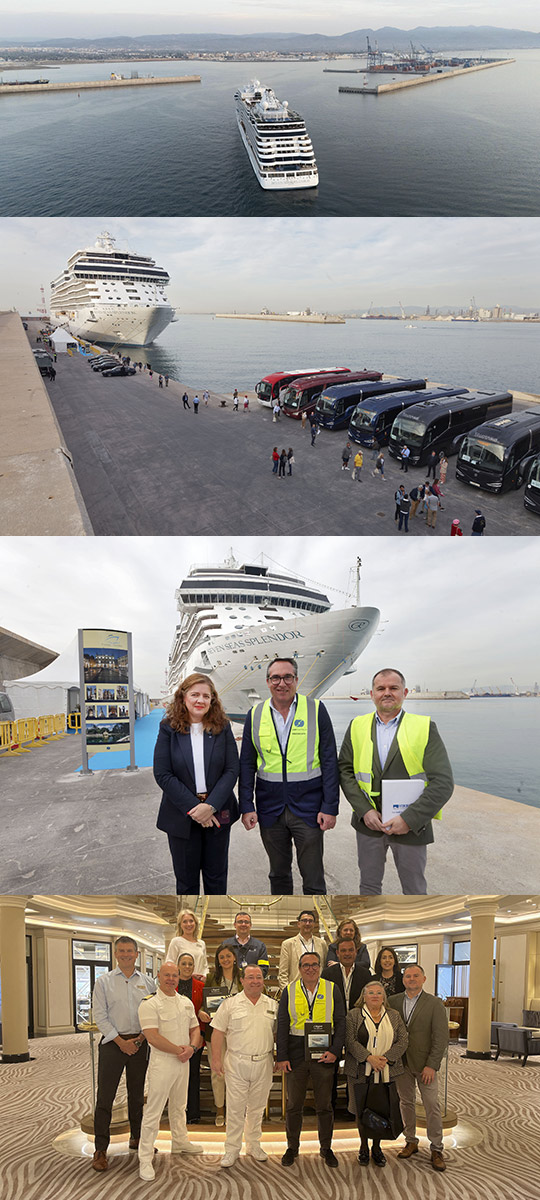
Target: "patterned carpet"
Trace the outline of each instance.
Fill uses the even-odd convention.
[[[497,1063],[462,1059],[460,1049],[451,1047],[449,1102],[459,1115],[459,1125],[446,1143],[448,1171],[439,1177],[431,1168],[425,1139],[421,1139],[420,1154],[407,1162],[397,1160],[397,1144],[384,1146],[389,1165],[384,1169],[359,1167],[355,1148],[340,1149],[338,1137],[334,1144],[340,1169],[331,1171],[316,1154],[302,1156],[291,1169],[281,1168],[277,1154],[262,1166],[242,1157],[230,1172],[218,1168],[219,1156],[212,1152],[196,1159],[171,1159],[168,1154],[158,1154],[155,1184],[145,1183],[138,1179],[136,1154],[127,1152],[127,1142],[119,1143],[106,1176],[91,1171],[92,1142],[72,1134],[89,1105],[89,1064],[87,1036],[83,1034],[32,1041],[30,1050],[36,1061],[14,1065],[0,1065],[0,1099],[2,1200],[93,1200],[102,1194],[109,1200],[141,1200],[148,1195],[160,1200],[238,1200],[266,1200],[269,1194],[276,1200],[341,1200],[345,1197],[373,1200],[402,1200],[406,1192],[422,1200],[540,1200],[540,1066],[532,1061],[523,1070],[517,1060],[505,1059]],[[65,1134],[61,1141],[62,1154],[52,1143]]]

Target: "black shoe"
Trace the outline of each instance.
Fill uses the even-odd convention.
[[[296,1158],[298,1154],[298,1152],[289,1147],[286,1151],[282,1157],[281,1161],[281,1165],[288,1167],[293,1165]]]
[[[338,1161],[334,1153],[331,1148],[325,1149],[321,1148],[319,1153],[326,1163],[327,1166],[334,1168],[338,1168]]]
[[[383,1153],[379,1147],[372,1146],[371,1153],[372,1158],[374,1162],[377,1166],[384,1167],[387,1161]]]
[[[131,1136],[129,1140],[129,1149],[134,1150],[138,1149],[139,1145],[139,1137],[135,1137]]]
[[[361,1147],[358,1153],[358,1162],[362,1165],[368,1165],[370,1160],[370,1156],[369,1147],[363,1148]]]

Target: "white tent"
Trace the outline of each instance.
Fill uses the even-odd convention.
[[[66,353],[68,348],[78,349],[78,344],[71,333],[62,327],[58,327],[50,336],[50,340],[54,346],[54,350],[58,353]]]
[[[41,671],[7,683],[6,690],[13,704],[16,719],[46,715],[67,714],[77,709],[80,702],[79,665],[78,654],[78,639],[76,636],[68,647],[51,663]],[[148,696],[135,686],[135,709],[137,717],[145,716],[150,710]]]

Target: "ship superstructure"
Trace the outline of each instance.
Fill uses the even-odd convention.
[[[166,270],[156,265],[152,258],[116,248],[115,239],[105,231],[98,237],[94,246],[75,252],[68,260],[67,266],[59,277],[51,283],[51,313],[57,322],[68,327],[73,334],[86,340],[125,345],[142,346],[149,345],[175,318],[175,311],[168,302],[164,290],[170,281]]]
[[[358,606],[332,611],[328,597],[316,587],[304,583],[299,577],[259,564],[239,564],[231,557],[220,566],[193,566],[176,591],[176,599],[180,616],[169,658],[168,690],[171,695],[182,679],[195,670],[210,675],[230,718],[242,721],[252,705],[267,697],[266,672],[268,663],[280,654],[297,659],[300,692],[316,697],[321,696],[344,675],[352,671],[355,663],[377,629],[380,615],[378,609]]]
[[[260,185],[267,190],[279,190],[316,187],[318,183],[318,171],[312,144],[303,117],[288,108],[288,101],[279,101],[272,89],[262,86],[258,80],[252,80],[247,86],[235,93],[236,114],[239,130],[252,166]]]

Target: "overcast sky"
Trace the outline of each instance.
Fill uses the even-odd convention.
[[[39,308],[39,288],[44,284],[48,304],[50,283],[64,268],[71,253],[94,243],[97,235],[106,228],[117,240],[119,246],[153,256],[170,273],[169,301],[184,311],[230,311],[231,283],[234,279],[234,308],[257,312],[264,304],[278,310],[303,308],[308,294],[312,308],[327,311],[367,307],[375,294],[379,306],[393,305],[398,295],[405,305],[425,305],[427,295],[432,307],[461,306],[474,295],[478,305],[490,307],[497,303],[533,308],[540,307],[540,218],[493,218],[253,218],[243,221],[233,218],[6,218],[0,219],[0,308],[31,312]],[[278,258],[279,271],[268,269]]]
[[[380,608],[383,634],[377,634],[360,660],[360,669],[344,685],[347,692],[366,685],[375,670],[389,663],[399,667],[412,685],[420,683],[434,689],[449,689],[507,682],[512,676],[519,686],[533,683],[540,676],[538,605],[540,590],[540,563],[537,538],[454,539],[401,543],[389,538],[235,538],[4,538],[0,540],[0,608],[2,626],[61,653],[70,644],[79,627],[124,629],[133,633],[135,682],[154,696],[160,695],[178,614],[174,594],[191,565],[221,563],[232,545],[238,561],[255,561],[262,549],[276,564],[325,589],[337,608],[345,607],[350,571],[360,554],[362,561],[361,603]]]
[[[7,13],[2,25],[4,36],[17,36],[21,30],[43,37],[54,36],[63,27],[55,14],[66,13],[64,36],[76,31],[79,36],[107,36],[120,30],[132,36],[145,32],[197,32],[212,31],[226,33],[287,32],[341,34],[365,27],[379,28],[386,25],[407,29],[420,25],[487,25],[537,31],[540,25],[537,0],[517,0],[510,8],[504,0],[439,0],[434,5],[433,0],[374,0],[361,4],[356,0],[336,0],[330,5],[324,0],[276,0],[270,5],[264,0],[197,0],[196,4],[183,3],[180,15],[177,0],[157,0],[156,11],[151,13],[145,0],[93,0],[89,10],[78,10],[67,0],[53,0],[52,6],[45,0],[18,0],[15,13],[10,0],[1,0],[0,11]]]

